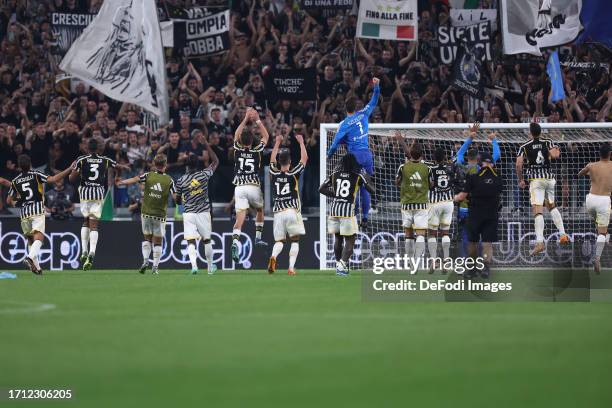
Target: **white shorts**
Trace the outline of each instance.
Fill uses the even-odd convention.
[[[454,210],[454,206],[453,202],[448,201],[444,202],[440,202],[431,204],[429,209],[428,222],[430,229],[448,229],[452,223],[452,219]]]
[[[158,219],[149,217],[141,214],[142,231],[144,235],[152,235],[156,237],[163,237],[165,230],[165,222]]]
[[[330,216],[328,219],[328,234],[338,234],[344,236],[351,236],[357,234],[358,230],[358,225],[356,216],[350,217],[334,217]]]
[[[536,205],[543,206],[545,200],[552,204],[554,203],[555,199],[555,192],[556,180],[552,179],[535,179],[530,181],[529,185],[531,205]]]
[[[255,185],[243,185],[241,186],[236,186],[234,195],[235,199],[235,207],[236,211],[249,209],[251,207],[257,209],[262,208],[264,204],[263,195],[262,191],[260,187]]]
[[[201,213],[183,213],[184,237],[185,240],[195,240],[200,238],[207,239],[211,239],[211,216],[210,212],[205,212]]]
[[[597,195],[589,193],[586,197],[585,205],[587,213],[592,216],[596,223],[600,227],[606,227],[610,224],[611,206],[611,200],[609,196],[605,196]]]
[[[402,224],[403,228],[412,228],[418,230],[423,230],[427,229],[428,225],[428,209],[421,209],[419,210],[401,210],[402,214]]]
[[[287,235],[290,237],[302,235],[305,235],[305,229],[301,214],[294,209],[289,209],[274,213],[273,231],[275,241],[280,241],[286,239]]]
[[[25,236],[31,236],[36,232],[45,233],[45,215],[37,215],[29,218],[21,219],[21,225],[22,231]]]
[[[103,201],[82,201],[80,205],[80,209],[82,214],[84,218],[89,218],[89,217],[93,218],[100,219],[102,211]]]

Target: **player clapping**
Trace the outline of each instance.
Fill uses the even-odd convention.
[[[299,238],[306,234],[301,214],[301,204],[298,185],[298,178],[304,170],[308,157],[302,134],[296,134],[295,137],[300,146],[300,162],[295,166],[291,168],[291,158],[289,149],[279,149],[283,137],[277,135],[270,159],[270,173],[272,181],[274,222],[273,230],[275,242],[268,265],[268,273],[274,273],[278,256],[282,250],[287,236],[291,242],[289,254],[289,264],[288,275],[295,275],[295,264],[299,250]]]
[[[596,223],[598,235],[596,242],[596,251],[594,261],[594,269],[596,273],[600,274],[601,264],[601,256],[606,242],[609,241],[608,226],[610,222],[611,208],[612,178],[611,147],[609,143],[603,143],[600,149],[600,160],[596,162],[590,163],[578,173],[578,176],[588,176],[591,180],[591,186],[590,191],[586,198],[585,206],[587,211],[593,218]]]
[[[233,183],[236,187],[234,193],[236,216],[232,237],[232,258],[234,262],[239,262],[239,249],[238,245],[242,227],[246,217],[246,213],[249,208],[253,208],[257,211],[255,220],[256,230],[255,244],[261,246],[268,246],[262,237],[264,222],[263,195],[260,185],[259,173],[262,163],[262,153],[269,139],[269,135],[256,110],[248,108],[242,121],[236,130],[234,141],[234,176]],[[254,146],[254,134],[246,128],[248,121],[254,121],[261,134],[261,141]]]

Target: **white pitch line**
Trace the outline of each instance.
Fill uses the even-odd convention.
[[[56,309],[56,305],[48,303],[39,303],[19,301],[14,301],[0,300],[0,314],[8,314],[31,313],[36,313],[43,312],[51,310]],[[13,307],[5,308],[1,308],[3,304],[14,306]]]

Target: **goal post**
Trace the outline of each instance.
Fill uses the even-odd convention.
[[[496,132],[501,151],[501,157],[497,164],[505,183],[502,199],[503,208],[500,214],[499,234],[500,242],[495,246],[494,265],[513,267],[562,266],[571,261],[574,266],[576,250],[583,255],[582,264],[589,264],[595,235],[595,225],[584,210],[584,198],[588,192],[589,178],[577,178],[577,172],[589,162],[597,160],[601,142],[612,142],[612,123],[541,123],[543,132],[542,137],[551,139],[561,148],[561,157],[551,163],[557,182],[555,202],[562,211],[566,230],[572,240],[572,248],[562,251],[554,245],[558,236],[548,214],[545,215],[546,223],[547,251],[541,257],[529,258],[529,248],[535,238],[528,189],[522,190],[518,188],[515,167],[515,161],[519,146],[529,139],[529,123],[482,123],[473,143],[479,152],[492,150],[487,135],[491,132]],[[360,269],[371,267],[373,256],[403,254],[399,241],[403,236],[399,198],[399,191],[394,182],[396,170],[405,158],[400,146],[393,138],[398,130],[405,139],[415,139],[423,145],[424,160],[431,160],[435,149],[443,146],[450,160],[466,138],[469,124],[369,124],[369,141],[374,160],[376,193],[372,204],[374,211],[369,217],[369,231],[359,233],[351,263]],[[320,124],[320,180],[322,184],[339,162],[340,157],[347,151],[342,145],[329,160],[325,155],[338,129],[339,124]],[[333,269],[335,264],[333,257],[333,236],[327,234],[327,218],[329,198],[321,195],[320,206],[320,269]],[[457,238],[456,210],[450,233]]]

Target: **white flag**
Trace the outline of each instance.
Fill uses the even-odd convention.
[[[82,80],[113,99],[138,105],[159,116],[162,125],[169,121],[169,106],[165,64],[156,4],[154,0],[105,0],[97,16],[72,45],[60,64],[62,70]]]
[[[580,22],[580,14],[582,6],[582,0],[501,0],[500,4],[501,22],[504,54],[510,54],[527,53],[540,56],[542,48],[554,47],[573,42],[583,28]]]

